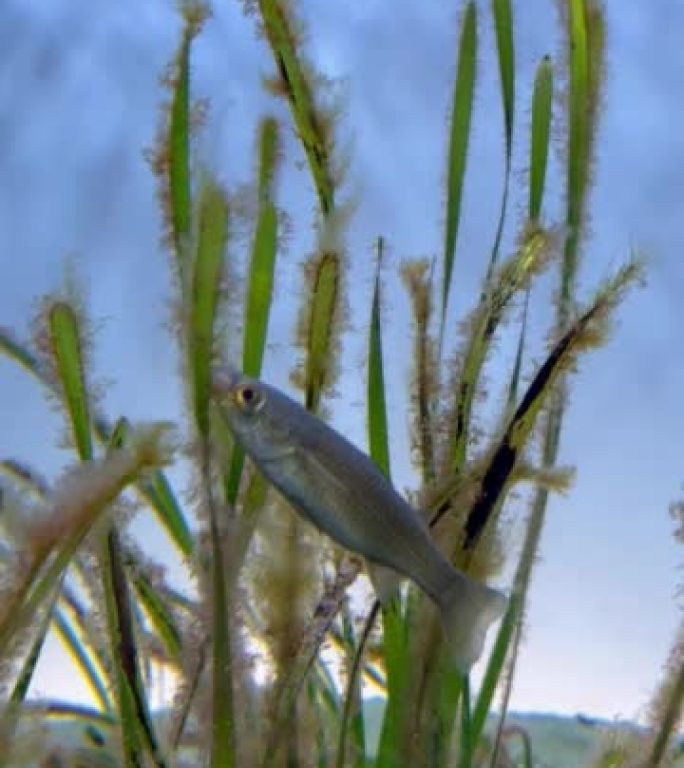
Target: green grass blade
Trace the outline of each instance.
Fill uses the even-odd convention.
[[[113,522],[101,538],[99,558],[111,656],[118,688],[121,731],[124,745],[137,745],[139,734],[144,741],[155,765],[162,768],[166,765],[151,716],[141,673],[129,584],[125,568],[120,537]],[[131,431],[128,422],[122,418],[116,424],[112,432],[108,448],[109,453],[124,448]],[[137,755],[131,755],[131,765],[139,762]]]
[[[212,659],[212,712],[211,735],[211,768],[235,768],[235,742],[232,687],[233,677],[230,671],[232,663],[230,625],[231,620],[228,587],[224,564],[221,536],[216,519],[212,515],[211,526],[212,558],[212,624],[213,628]]]
[[[203,183],[199,195],[197,244],[193,268],[190,316],[189,351],[192,388],[193,416],[200,435],[207,436],[209,431],[209,413],[211,370],[214,347],[215,325],[220,296],[224,257],[228,234],[228,219],[225,195],[216,182],[207,177]]]
[[[84,368],[82,336],[77,313],[70,305],[64,302],[56,302],[49,307],[47,314],[50,335],[51,349],[57,371],[64,400],[70,420],[72,432],[79,457],[83,460],[90,460],[93,456],[89,407]]]
[[[308,322],[306,370],[305,375],[305,401],[307,409],[316,412],[319,408],[321,396],[325,387],[329,383],[332,376],[334,331],[340,298],[340,260],[338,254],[324,251],[316,261],[313,270],[312,292]]]
[[[26,696],[29,687],[46,638],[52,617],[51,612],[47,611],[42,619],[35,638],[21,668],[15,684],[9,697],[8,704],[2,714],[2,721],[0,729],[6,736],[6,719],[15,718],[18,714]],[[106,688],[104,692],[105,696],[99,701],[103,709],[107,709],[106,702]],[[98,692],[98,688],[92,687],[93,692]]]
[[[568,230],[561,277],[560,302],[560,318],[562,323],[566,323],[578,266],[579,250],[583,227],[585,203],[589,184],[594,140],[597,126],[599,94],[603,68],[604,26],[603,10],[592,0],[568,0],[568,39],[570,74],[568,109],[567,186],[567,200],[566,223]]]
[[[151,717],[140,669],[139,653],[135,636],[133,611],[130,602],[130,592],[122,559],[120,539],[115,528],[111,528],[103,540],[100,557],[108,627],[108,635],[112,644],[111,652],[118,684],[120,718],[123,744],[136,744],[140,735],[146,744],[155,765],[161,768],[166,765]]]
[[[172,95],[168,118],[168,128],[162,153],[165,176],[161,181],[167,187],[162,196],[176,258],[177,267],[182,287],[186,287],[186,277],[190,268],[190,243],[192,212],[190,156],[190,143],[192,128],[190,89],[190,62],[192,45],[201,28],[205,15],[200,3],[184,5],[184,26],[180,45],[173,64],[175,71],[171,84]]]
[[[408,628],[402,611],[401,602],[395,599],[382,609],[383,621],[383,644],[387,686],[387,702],[376,757],[375,768],[394,768],[400,763],[405,742],[404,733],[406,725],[407,698],[410,675],[410,661],[408,657]],[[372,610],[366,624],[371,627],[374,618]],[[377,611],[380,607],[377,601],[372,609]]]
[[[182,636],[172,613],[167,606],[163,598],[155,588],[145,572],[137,563],[132,563],[129,556],[127,564],[127,576],[135,589],[138,600],[155,631],[162,641],[170,657],[179,664],[181,663],[182,643]]]
[[[472,717],[471,726],[471,739],[473,744],[477,744],[482,734],[503,670],[512,638],[520,615],[521,601],[515,587],[510,597],[506,613],[500,625],[492,651],[487,662],[487,667],[479,691]]]
[[[352,768],[365,768],[366,760],[365,733],[359,671],[362,659],[363,649],[369,635],[365,632],[357,646],[348,604],[344,605],[342,612],[343,640],[348,669],[347,684],[345,693],[343,714],[340,722],[336,768],[343,768],[348,765]],[[351,747],[352,756],[350,761],[344,760],[347,747]]]
[[[504,120],[505,152],[505,165],[502,196],[496,232],[488,266],[486,283],[488,283],[498,260],[506,217],[509,193],[515,100],[515,54],[512,16],[510,0],[492,0],[492,11],[494,18],[501,91]]]
[[[380,312],[380,271],[384,249],[384,240],[380,236],[377,241],[377,265],[372,304],[368,346],[367,407],[368,444],[370,456],[387,477],[391,477],[387,418],[386,395],[383,356],[382,334]]]
[[[501,92],[504,117],[506,148],[507,158],[511,155],[515,100],[515,52],[513,32],[513,21],[510,0],[492,0],[492,10],[494,19]]]
[[[506,405],[506,413],[511,414],[515,407],[515,403],[517,402],[522,370],[527,328],[530,291],[528,286],[525,296],[525,300],[522,319],[514,364],[509,383]]]
[[[532,227],[525,234],[519,250],[500,270],[499,274],[493,278],[472,318],[461,370],[453,401],[451,421],[453,425],[451,451],[453,468],[459,472],[465,462],[471,424],[472,410],[486,357],[496,333],[513,297],[527,286],[532,278],[539,272],[546,262],[551,242],[548,234],[540,229]]]
[[[245,306],[245,331],[243,347],[243,370],[248,376],[259,377],[265,349],[273,290],[278,232],[278,215],[273,200],[273,187],[280,142],[277,121],[273,118],[267,118],[261,123],[259,138],[259,160],[258,177],[259,209],[257,223],[253,243]]]
[[[138,484],[138,490],[152,508],[161,524],[168,534],[171,540],[185,557],[190,557],[194,550],[194,542],[188,522],[164,473],[158,470],[151,473]]]
[[[471,739],[471,730],[470,688],[468,676],[464,676],[461,688],[461,711],[460,734],[459,747],[460,751],[459,768],[472,768],[473,751],[475,744]]]
[[[457,70],[452,107],[448,159],[446,217],[442,303],[442,327],[446,312],[451,284],[457,238],[460,220],[461,204],[469,141],[474,89],[476,76],[478,40],[477,35],[477,7],[474,0],[469,0],[465,10],[460,38]]]
[[[313,75],[302,61],[297,31],[298,22],[293,16],[292,5],[281,0],[257,0],[264,32],[272,51],[279,75],[279,89],[287,98],[298,135],[303,147],[313,180],[321,211],[325,218],[333,212],[335,201],[335,186],[332,165],[331,119],[316,101]]]
[[[61,609],[56,608],[53,613],[53,620],[57,634],[64,644],[99,706],[105,712],[114,712],[113,707],[107,684],[98,670],[87,647],[82,641],[65,614]]]
[[[273,293],[278,234],[278,213],[273,200],[273,185],[279,151],[278,123],[274,118],[263,119],[260,129],[258,181],[259,209],[252,250],[245,304],[244,330],[242,367],[245,374],[256,378],[260,376],[266,344],[271,305]],[[233,448],[226,486],[226,499],[231,506],[236,503],[244,462],[244,453],[238,445]]]
[[[545,56],[538,67],[534,83],[532,109],[529,170],[529,190],[528,213],[530,220],[535,222],[539,220],[545,186],[548,157],[554,86],[553,67],[550,57]]]
[[[18,677],[6,703],[0,713],[0,744],[3,748],[0,754],[0,768],[5,768],[7,760],[10,755],[12,743],[22,711],[23,704],[37,664],[39,660],[48,631],[51,618],[51,610],[47,610],[42,618],[34,639],[21,667]]]
[[[0,349],[8,358],[12,359],[25,369],[35,375],[40,379],[40,365],[34,354],[25,346],[18,341],[10,330],[4,328],[0,328]]]
[[[384,251],[384,241],[381,236],[377,241],[377,267],[372,304],[368,351],[367,406],[368,439],[370,455],[386,476],[390,476],[390,462],[385,379],[384,374],[380,302],[380,272]],[[389,750],[388,744],[397,744],[396,737],[402,721],[402,709],[399,705],[406,685],[406,628],[403,620],[400,601],[396,600],[382,609],[383,623],[383,640],[388,692],[388,708],[385,715],[382,733],[388,735],[380,742],[377,765],[381,765]],[[360,665],[360,657],[380,607],[376,601],[368,616],[358,651],[359,656],[352,671],[356,675]]]

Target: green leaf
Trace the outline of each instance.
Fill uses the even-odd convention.
[[[502,101],[504,116],[506,144],[506,154],[510,157],[511,151],[515,101],[515,54],[513,32],[513,24],[510,0],[492,0],[492,8],[495,24],[495,29]]]
[[[314,412],[318,410],[322,393],[331,376],[332,356],[331,344],[339,296],[339,278],[340,266],[338,254],[324,251],[315,263],[313,270],[313,284],[309,316],[308,329],[306,371],[306,408]]]
[[[90,650],[82,641],[64,612],[57,607],[53,613],[53,621],[58,635],[67,648],[75,663],[102,710],[106,712],[113,712],[113,706],[107,685],[92,658]]]
[[[196,252],[193,266],[192,289],[190,304],[190,325],[189,348],[194,417],[200,435],[207,436],[209,431],[209,411],[211,376],[211,366],[213,357],[215,325],[220,296],[224,257],[228,233],[227,203],[223,191],[210,177],[205,177],[200,190],[198,208],[198,230]]]
[[[81,460],[90,460],[93,456],[88,398],[85,380],[81,332],[77,314],[71,306],[64,302],[56,302],[48,309],[48,318],[51,348],[59,378],[65,404],[70,418],[71,426],[78,454]]]
[[[504,115],[505,153],[505,165],[502,196],[496,232],[488,266],[485,283],[488,284],[499,257],[507,211],[510,181],[515,99],[515,56],[511,7],[510,0],[492,0],[492,10],[494,17],[503,111]]]
[[[380,315],[380,271],[384,248],[384,239],[380,236],[377,241],[377,268],[373,296],[369,334],[368,351],[367,407],[368,440],[370,456],[387,477],[391,477],[387,417],[386,396],[383,357],[382,333]]]
[[[135,589],[138,599],[157,634],[161,639],[169,655],[180,664],[182,660],[181,656],[182,648],[182,637],[173,615],[163,598],[155,588],[144,571],[139,564],[130,562],[129,555],[127,566],[128,577]]]
[[[190,61],[192,44],[200,29],[204,16],[200,6],[191,6],[189,3],[185,9],[185,23],[180,46],[174,63],[176,69],[170,108],[167,143],[168,143],[167,177],[172,237],[182,286],[186,286],[186,277],[190,264],[190,232],[192,216],[191,180],[190,161],[191,113],[190,100]]]
[[[273,199],[273,182],[279,150],[278,124],[274,118],[266,118],[260,128],[258,181],[259,199],[259,212],[254,236],[245,305],[243,352],[242,369],[247,376],[258,378],[261,372],[266,343],[273,292],[278,233],[278,214]],[[236,444],[233,448],[226,484],[226,501],[233,506],[236,502],[244,464],[244,451]]]
[[[316,102],[313,76],[302,62],[297,32],[298,22],[294,17],[291,4],[276,0],[257,0],[265,35],[271,48],[280,78],[279,86],[284,92],[288,101],[297,132],[305,152],[322,212],[325,218],[332,213],[334,206],[335,188],[331,157],[330,119]]]
[[[539,66],[535,78],[533,94],[529,170],[529,192],[528,213],[530,220],[534,222],[539,220],[545,185],[548,155],[554,84],[553,67],[550,58],[545,56]]]
[[[235,768],[235,747],[231,663],[231,642],[230,627],[231,617],[230,600],[224,563],[222,538],[214,517],[212,515],[211,528],[212,562],[211,581],[212,588],[211,597],[213,635],[212,650],[212,711],[211,734],[211,768]]]
[[[570,79],[568,95],[567,196],[566,224],[568,231],[562,269],[559,307],[561,327],[567,321],[573,292],[579,257],[579,246],[584,225],[584,209],[589,182],[593,147],[596,130],[600,83],[603,69],[604,26],[603,11],[598,4],[585,0],[568,0],[568,38]]]
[[[139,491],[155,512],[158,519],[169,535],[171,540],[185,557],[190,557],[194,550],[194,542],[188,522],[164,473],[159,470],[155,470],[144,477],[137,485]]]
[[[443,327],[451,284],[457,237],[460,220],[462,193],[467,159],[477,62],[477,7],[474,0],[469,0],[464,15],[460,40],[457,70],[452,108],[448,159],[446,217],[442,303],[442,327]]]
[[[549,235],[539,228],[531,227],[526,232],[517,253],[501,267],[499,273],[493,277],[481,298],[480,304],[473,314],[469,327],[469,332],[457,387],[454,393],[451,419],[453,427],[451,442],[454,469],[459,472],[465,462],[471,424],[472,410],[485,361],[499,326],[514,296],[529,285],[530,281],[540,270],[545,263],[549,251],[550,241]]]
[[[459,768],[472,768],[473,749],[475,745],[471,740],[471,722],[470,699],[470,689],[468,676],[464,676],[461,688],[461,723],[459,747],[460,751]]]
[[[346,602],[342,611],[343,640],[348,669],[348,680],[345,694],[343,714],[340,723],[336,768],[344,768],[348,765],[352,768],[365,768],[366,760],[365,731],[363,716],[363,703],[361,695],[361,689],[358,671],[360,667],[363,650],[368,634],[364,634],[360,643],[357,647],[351,616]],[[345,761],[345,754],[348,747],[351,747],[351,761]]]
[[[256,230],[254,236],[245,305],[245,313],[243,357],[243,372],[250,377],[260,377],[267,334],[273,291],[278,232],[278,213],[273,201],[273,182],[279,150],[278,124],[274,118],[266,118],[260,126],[258,183],[259,195],[259,209]]]
[[[520,617],[521,601],[515,587],[510,597],[506,613],[500,625],[492,651],[487,662],[486,670],[479,691],[471,722],[471,743],[477,744],[482,734],[502,673],[514,631]]]

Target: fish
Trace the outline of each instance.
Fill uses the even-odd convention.
[[[214,369],[212,389],[216,404],[235,440],[256,467],[300,515],[342,547],[363,557],[378,600],[384,605],[393,598],[404,580],[409,579],[431,598],[439,611],[451,657],[460,671],[466,675],[481,655],[488,629],[506,611],[507,599],[503,593],[474,580],[451,564],[437,547],[421,514],[397,492],[389,480],[372,459],[341,434],[280,390],[262,381],[246,376],[232,367],[221,366]]]

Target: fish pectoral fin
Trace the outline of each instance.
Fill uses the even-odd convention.
[[[366,569],[378,600],[382,605],[386,605],[397,593],[401,582],[406,578],[393,569],[383,565],[366,560]]]

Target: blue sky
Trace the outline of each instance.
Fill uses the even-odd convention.
[[[681,94],[683,6],[673,0],[649,3],[609,0],[607,78],[591,209],[591,236],[587,239],[580,282],[582,296],[638,247],[649,255],[649,285],[625,303],[609,347],[584,361],[574,382],[560,459],[579,468],[572,494],[552,502],[531,598],[528,629],[513,700],[513,707],[632,717],[648,699],[681,613],[674,599],[682,558],[673,541],[667,508],[681,491],[684,371],[679,354],[684,323],[681,196],[684,185],[683,104]],[[0,323],[24,334],[38,296],[61,285],[66,260],[82,280],[98,327],[94,367],[106,385],[103,405],[112,418],[123,412],[132,418],[177,418],[180,397],[173,346],[163,325],[170,288],[167,256],[159,247],[160,224],[154,182],[141,153],[154,142],[162,93],[157,80],[177,44],[179,25],[172,1],[5,0],[0,8]],[[408,366],[406,302],[394,273],[401,259],[441,252],[443,163],[459,4],[370,0],[329,3],[308,0],[300,3],[311,32],[309,51],[327,75],[343,79],[340,146],[349,163],[346,190],[356,205],[348,240],[353,267],[349,277],[351,332],[344,344],[354,360],[362,361],[373,238],[383,233],[392,247],[385,294],[398,309],[385,315],[389,337],[388,375],[401,386]],[[255,121],[266,111],[286,118],[286,112],[259,88],[260,77],[273,71],[268,54],[234,0],[220,2],[196,49],[194,76],[196,95],[211,98],[209,118],[196,152],[232,189],[251,180]],[[502,133],[488,4],[481,2],[484,25],[474,126],[450,320],[454,325],[471,303],[486,263],[500,194]],[[300,261],[312,246],[311,215],[314,203],[296,142],[288,135],[278,199],[296,224],[281,262],[273,341],[278,345],[266,369],[273,381],[284,383],[291,333],[289,296],[301,289]],[[59,421],[24,375],[0,360],[0,454],[30,461],[52,476],[68,459],[55,446]],[[513,211],[522,211],[529,96],[535,64],[547,52],[558,60],[560,42],[555,13],[546,0],[528,0],[518,5],[519,94]],[[360,376],[341,379],[334,421],[363,440]],[[395,479],[401,488],[412,483],[405,447],[405,401],[392,402]],[[36,690],[80,692],[53,645]],[[533,357],[538,361],[549,316],[544,308],[532,312]],[[550,190],[546,214],[550,222],[560,217],[560,193]],[[548,297],[548,279],[535,297],[540,308]],[[504,365],[512,358],[506,336],[500,348]],[[559,179],[558,152],[551,170],[551,182]],[[488,370],[494,391],[500,368]],[[505,233],[508,248],[516,231],[513,225]]]

